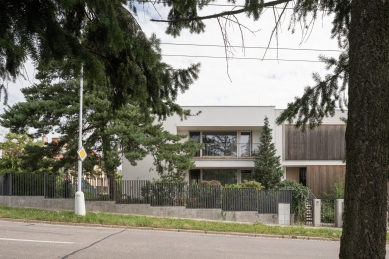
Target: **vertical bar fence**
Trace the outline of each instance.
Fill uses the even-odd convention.
[[[258,190],[255,188],[223,188],[222,203],[222,209],[226,211],[257,211],[258,207]]]
[[[335,215],[334,200],[332,199],[322,199],[321,202],[321,226],[328,227],[334,227],[335,225]]]
[[[186,183],[162,183],[139,180],[122,180],[110,178],[94,177],[84,177],[81,186],[87,201],[115,201],[119,204],[149,204],[152,206],[184,206],[189,209],[221,209],[225,211],[256,211],[261,214],[278,214],[278,203],[287,203],[292,204],[292,191],[280,190],[258,190],[254,188],[224,188],[220,186],[204,185],[189,185]],[[0,178],[0,195],[37,196],[43,196],[48,199],[61,198],[74,198],[77,187],[78,178],[70,175],[55,175],[39,173],[11,173]]]
[[[261,214],[278,214],[278,204],[281,203],[287,203],[292,204],[292,192],[294,191],[286,190],[260,190],[262,191],[258,191],[258,213]],[[292,213],[292,206],[291,206],[290,210],[291,209],[290,213]]]

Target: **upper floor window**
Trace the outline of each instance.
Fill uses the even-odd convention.
[[[203,143],[203,147],[201,151],[195,153],[195,157],[212,157],[216,156],[237,157],[253,157],[255,149],[253,149],[254,144],[252,142],[252,133],[249,131],[194,131],[189,133],[190,139],[194,140],[199,143]]]
[[[190,139],[194,140],[195,142],[200,143],[200,132],[190,132]],[[201,156],[200,155],[200,151],[197,151],[194,156],[197,157]]]
[[[237,156],[237,132],[203,132],[202,137],[202,143],[204,143],[203,152],[202,156]]]

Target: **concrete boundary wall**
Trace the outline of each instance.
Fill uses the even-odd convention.
[[[117,204],[113,201],[86,201],[86,211],[92,211],[140,215],[162,217],[168,217],[192,219],[199,219],[223,221],[232,221],[250,223],[278,224],[278,214],[259,214],[253,211],[238,211],[234,212],[228,211],[223,211],[220,209],[188,209],[184,206],[153,207],[148,204]],[[74,210],[74,199],[46,199],[42,196],[0,196],[0,204],[12,207],[34,208],[50,210]],[[291,215],[291,224],[293,224],[293,215]]]

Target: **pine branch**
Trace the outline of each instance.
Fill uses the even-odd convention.
[[[248,11],[248,7],[246,7],[241,9],[230,11],[226,11],[212,15],[195,17],[189,18],[185,18],[174,20],[161,20],[151,19],[151,21],[156,22],[167,22],[174,23],[185,22],[203,20],[207,19],[211,19],[225,16],[234,15],[246,12]],[[290,0],[276,0],[278,1],[273,1],[262,4],[262,8],[267,7],[275,6],[284,3],[292,1]]]

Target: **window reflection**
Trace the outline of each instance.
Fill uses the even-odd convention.
[[[203,172],[203,180],[209,181],[214,180],[216,180],[220,182],[223,186],[226,184],[233,184],[237,183],[237,170],[235,169],[204,169]]]
[[[203,156],[237,156],[237,132],[203,132],[202,141],[204,144],[203,152]]]

